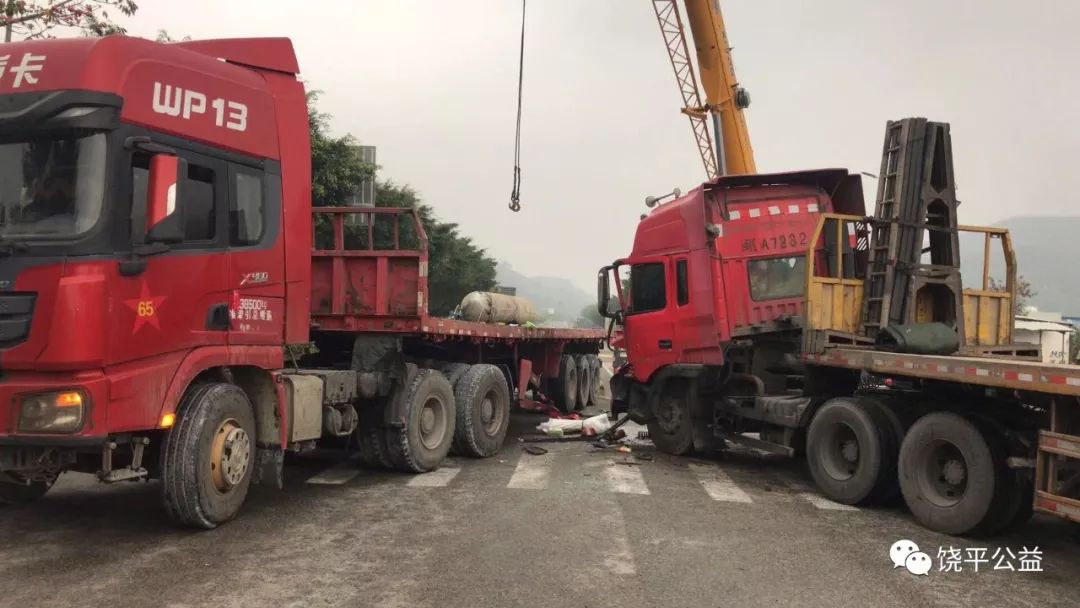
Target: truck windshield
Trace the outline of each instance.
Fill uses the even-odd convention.
[[[101,213],[104,197],[106,158],[106,134],[98,133],[79,137],[44,137],[12,142],[0,142],[0,237],[47,238],[74,236],[85,232],[95,225]]]

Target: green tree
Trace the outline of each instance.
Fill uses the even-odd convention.
[[[1069,363],[1080,363],[1080,328],[1076,328],[1072,333],[1070,341],[1070,350]]]
[[[11,42],[14,38],[25,39],[49,38],[56,27],[73,28],[88,36],[103,36],[126,33],[125,29],[110,17],[109,10],[131,17],[139,8],[134,0],[0,0],[2,11],[0,15],[0,27],[4,28],[5,42]]]
[[[604,325],[604,319],[599,313],[595,304],[589,304],[584,307],[575,323],[576,326],[584,328],[602,328]]]
[[[307,96],[311,146],[312,176],[312,202],[314,206],[335,206],[342,205],[359,190],[362,183],[375,175],[376,167],[359,159],[355,147],[359,144],[352,135],[348,134],[336,138],[329,134],[329,125],[330,115],[319,111],[316,105],[320,91],[310,91]]]
[[[424,203],[412,188],[387,181],[376,181],[376,206],[381,207],[411,208],[416,210],[428,239],[429,269],[428,278],[430,303],[429,310],[434,315],[448,315],[468,292],[479,290],[484,291],[489,290],[495,285],[496,261],[482,249],[475,246],[470,238],[461,234],[456,223],[439,221],[431,206]]]

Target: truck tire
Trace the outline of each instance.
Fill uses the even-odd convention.
[[[45,480],[32,481],[28,484],[16,482],[0,481],[0,505],[23,505],[31,503],[45,495],[55,482],[57,476],[50,476]],[[12,477],[18,474],[8,473],[7,475]]]
[[[898,464],[899,456],[899,449],[907,430],[910,426],[910,420],[906,411],[896,409],[889,404],[869,397],[859,397],[860,402],[877,410],[877,419],[885,424],[881,425],[884,441],[886,460],[881,479],[883,484],[879,489],[875,501],[884,504],[895,504],[899,502],[902,496],[899,484]]]
[[[603,396],[600,384],[601,376],[600,372],[602,365],[599,359],[596,355],[587,355],[591,377],[589,396],[588,404],[598,406]]]
[[[559,409],[565,413],[570,413],[576,410],[579,376],[575,359],[570,355],[561,355],[559,365],[559,376],[553,380],[552,385],[551,395]]]
[[[949,412],[935,412],[922,417],[909,430],[901,446],[899,468],[901,489],[907,506],[919,523],[932,530],[947,534],[961,535],[975,532],[991,513],[1003,481],[995,466],[995,451],[975,423],[957,414]]]
[[[1007,466],[1008,449],[1005,434],[989,422],[978,418],[969,419],[979,430],[990,449],[994,465],[995,477],[994,497],[987,515],[971,533],[972,535],[987,536],[996,534],[1011,526],[1018,516],[1025,501],[1029,503],[1033,500],[1033,488],[1027,488],[1026,497],[1023,488],[1023,482],[1018,471],[1014,471]]]
[[[473,366],[463,363],[451,363],[444,365],[441,371],[450,383],[452,387],[456,387],[463,375]]]
[[[400,429],[384,429],[390,458],[398,470],[405,472],[422,473],[437,469],[448,453],[454,438],[456,415],[454,392],[445,376],[435,369],[421,369],[413,376],[401,395],[405,411],[405,422]]]
[[[509,391],[503,371],[494,365],[481,364],[473,366],[462,376],[455,389],[456,423],[454,434],[454,445],[457,453],[477,457],[488,457],[497,453],[501,447],[507,432],[510,415],[510,400]]]
[[[649,435],[657,449],[667,454],[678,455],[690,454],[694,450],[693,433],[693,420],[689,405],[690,391],[689,383],[685,379],[677,378],[666,382],[660,395],[653,407],[652,415],[647,423]]]
[[[381,426],[383,414],[390,399],[381,398],[360,408],[360,423],[356,432],[359,446],[359,453],[361,461],[366,468],[392,468],[393,464],[390,460],[383,430]]]
[[[225,383],[207,383],[190,387],[178,407],[178,420],[164,440],[161,456],[162,498],[168,516],[178,524],[211,529],[234,518],[244,502],[251,482],[255,451],[255,424],[252,405],[246,394],[237,386]]]
[[[582,410],[587,407],[591,390],[592,380],[592,369],[587,359],[586,355],[578,355],[574,358],[578,373],[578,385],[576,410]]]
[[[885,494],[891,479],[895,479],[895,449],[892,444],[893,432],[887,420],[875,405],[852,398],[835,398],[825,403],[814,416],[807,433],[806,454],[810,470],[820,491],[831,500],[843,504],[853,505],[871,502]]]

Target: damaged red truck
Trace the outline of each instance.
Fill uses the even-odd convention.
[[[435,469],[452,446],[464,454],[483,457],[497,452],[505,435],[511,404],[537,408],[542,381],[565,407],[574,407],[576,370],[591,376],[602,337],[599,331],[488,324],[432,317],[428,314],[426,235],[412,209],[311,208],[308,109],[295,54],[288,39],[240,39],[164,44],[124,37],[21,42],[4,45],[5,69],[0,71],[0,472],[0,502],[26,502],[42,496],[64,470],[96,473],[103,482],[160,477],[164,507],[175,521],[208,529],[236,515],[252,482],[282,484],[283,452],[308,449],[325,440],[355,448],[366,463],[417,473]]]

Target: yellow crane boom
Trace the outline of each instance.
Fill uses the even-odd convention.
[[[749,105],[749,96],[736,79],[722,15],[717,0],[684,0],[686,12],[695,46],[701,83],[706,99],[702,104],[697,81],[689,55],[683,22],[676,0],[652,0],[683,100],[682,112],[689,117],[697,145],[709,180],[719,175],[756,173],[756,166],[743,110]],[[714,152],[713,139],[707,130],[710,117],[717,144]]]

